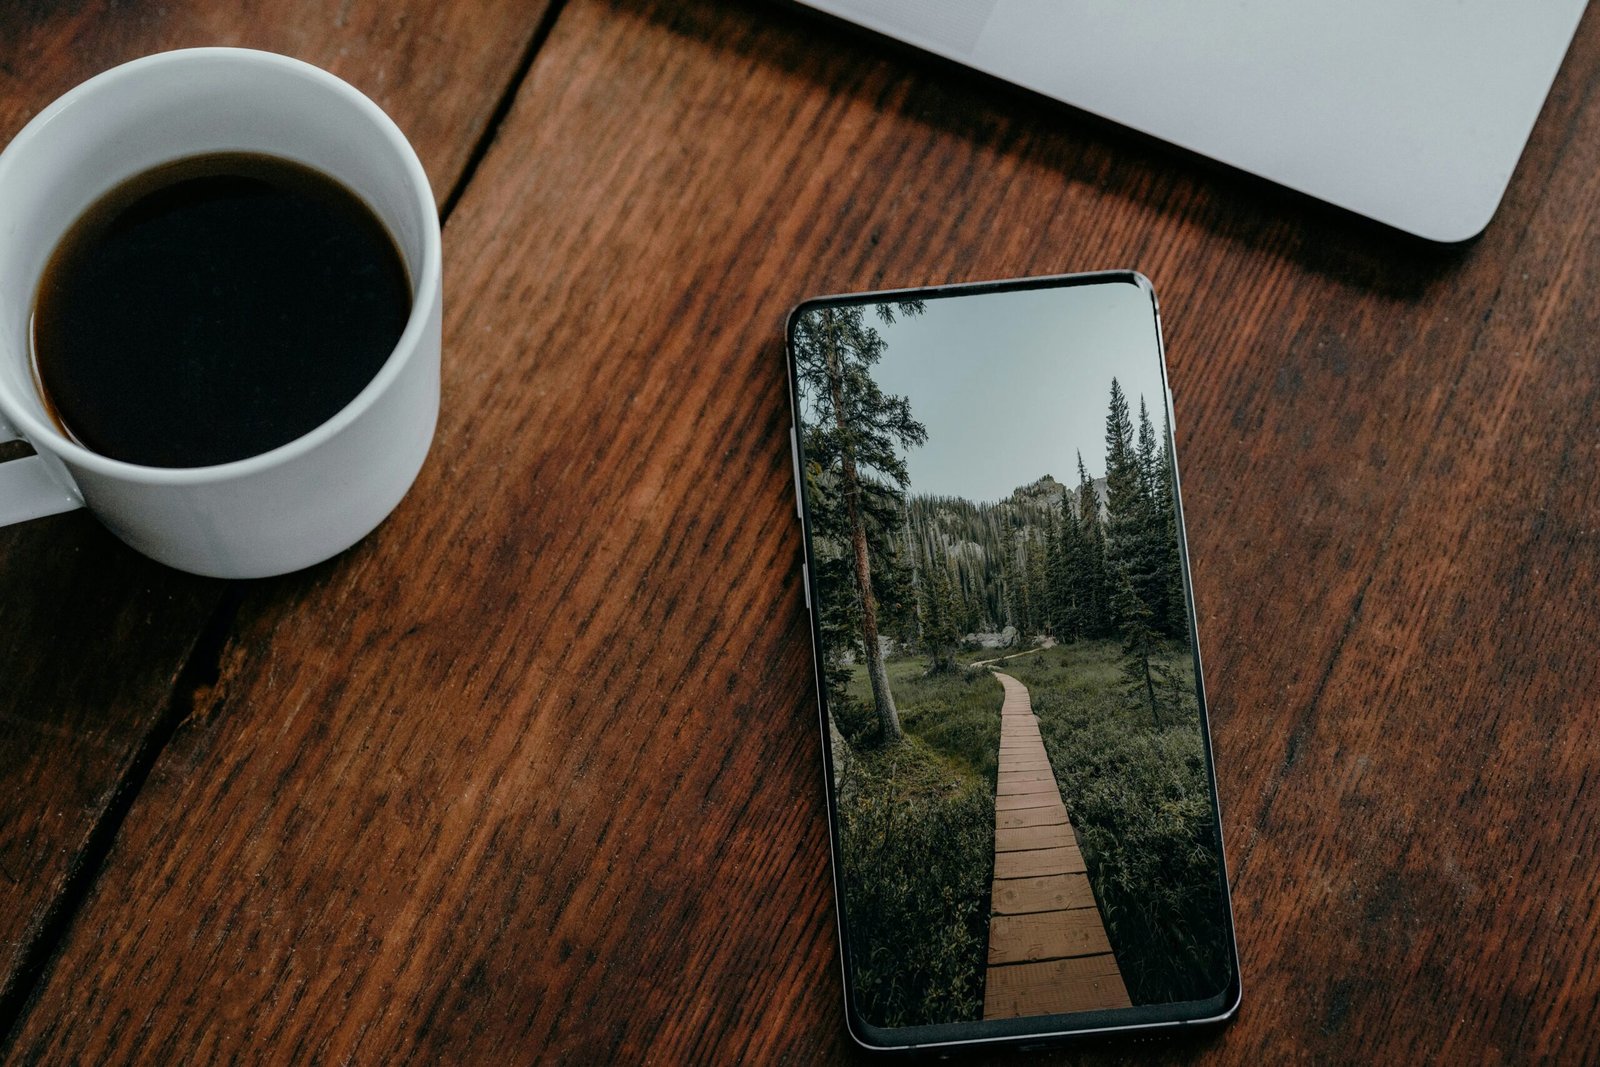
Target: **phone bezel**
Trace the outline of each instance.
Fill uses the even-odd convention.
[[[1150,280],[1135,270],[1113,270],[817,296],[793,306],[785,321],[785,350],[797,508],[802,529],[803,575],[812,649],[812,667],[824,770],[824,789],[829,821],[830,867],[834,889],[835,917],[848,1032],[865,1049],[882,1050],[1052,1043],[1102,1035],[1179,1031],[1222,1024],[1236,1016],[1242,995],[1224,841],[1184,518],[1172,398],[1168,379],[1158,300]],[[794,344],[798,318],[813,309],[910,300],[934,300],[982,294],[1105,284],[1133,284],[1148,298],[1153,321],[1166,416],[1166,433],[1173,456],[1174,509],[1212,816],[1216,828],[1229,980],[1220,994],[1204,1000],[1002,1020],[975,1020],[897,1028],[880,1027],[862,1018],[855,1005],[845,907],[841,849],[818,616],[809,503],[801,474],[805,466]]]

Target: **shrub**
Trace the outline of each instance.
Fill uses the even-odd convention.
[[[851,780],[841,791],[839,814],[853,983],[859,1009],[866,1020],[881,1026],[903,1026],[973,1019],[981,1015],[987,945],[988,897],[992,872],[994,808],[990,787],[980,778],[957,776],[913,739],[886,749],[864,753],[852,763]]]
[[[1127,698],[1119,682],[1120,649],[1111,642],[1089,642],[1012,662],[1003,667],[1028,685],[1058,784],[1078,834],[1091,879],[1124,980],[1135,1004],[1194,999],[1215,995],[1225,979],[1224,932],[1203,745],[1187,653],[1167,649],[1160,658],[1163,668],[1190,682],[1182,701],[1171,695],[1162,728],[1153,726],[1147,706]]]

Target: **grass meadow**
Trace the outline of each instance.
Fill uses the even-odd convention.
[[[891,658],[886,665],[906,737],[901,744],[881,745],[864,668],[857,667],[834,721],[852,748],[851,764],[840,787],[839,811],[849,932],[858,1005],[866,1019],[880,1026],[904,1026],[975,1019],[981,1017],[994,842],[993,831],[1002,687],[985,669],[927,675],[925,658]]]

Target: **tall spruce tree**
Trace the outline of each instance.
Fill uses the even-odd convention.
[[[1064,642],[1074,642],[1082,631],[1084,621],[1082,607],[1079,602],[1080,591],[1080,572],[1085,565],[1082,531],[1072,502],[1074,494],[1069,490],[1063,494],[1059,526],[1058,549],[1059,566],[1055,580],[1058,609],[1058,639]]]
[[[858,600],[854,594],[853,561],[847,537],[837,532],[845,529],[844,509],[837,476],[828,472],[817,459],[809,441],[807,447],[808,460],[805,472],[810,517],[814,532],[811,566],[818,594],[815,603],[821,639],[822,669],[824,685],[830,705],[838,708],[846,698],[852,659],[860,654],[860,626]],[[832,536],[823,531],[836,531]]]
[[[1023,645],[1030,644],[1032,638],[1050,629],[1048,621],[1050,600],[1047,578],[1047,553],[1045,539],[1041,536],[1029,536],[1026,545],[1025,575],[1028,591],[1029,623],[1027,631],[1028,639]]]
[[[1070,628],[1070,603],[1068,595],[1067,568],[1063,535],[1064,525],[1052,511],[1047,518],[1045,534],[1045,584],[1047,599],[1047,632],[1058,641],[1067,641]],[[1063,507],[1068,494],[1063,492]]]
[[[959,616],[961,609],[951,576],[945,561],[931,559],[926,561],[922,569],[924,580],[919,594],[922,613],[922,629],[924,646],[930,658],[928,673],[937,673],[954,668],[954,657],[961,633]]]
[[[880,539],[888,550],[872,552],[874,590],[878,594],[881,608],[880,627],[900,646],[913,645],[917,640],[918,601],[915,583],[915,557],[911,544],[909,527],[903,506],[896,505],[886,521],[869,515],[869,551],[873,545],[871,523],[882,522],[884,527]]]
[[[1108,578],[1105,530],[1102,521],[1099,496],[1093,480],[1087,471],[1080,452],[1078,456],[1079,485],[1078,500],[1082,563],[1076,579],[1076,598],[1078,605],[1081,631],[1085,636],[1105,637],[1114,631],[1109,602],[1110,583]]]
[[[1188,610],[1184,594],[1177,513],[1176,469],[1172,451],[1170,423],[1163,414],[1165,430],[1162,440],[1160,477],[1157,484],[1156,507],[1163,519],[1163,537],[1161,566],[1167,612],[1161,628],[1168,636],[1186,643],[1188,639]]]
[[[1154,628],[1152,612],[1139,596],[1126,574],[1120,580],[1116,597],[1116,612],[1120,620],[1123,640],[1123,659],[1121,667],[1126,686],[1139,701],[1147,704],[1157,728],[1163,726],[1157,687],[1164,680],[1153,658],[1159,649],[1159,636]]]
[[[1107,563],[1113,579],[1112,591],[1119,589],[1123,577],[1129,574],[1131,561],[1143,531],[1144,509],[1143,478],[1134,444],[1134,432],[1126,397],[1117,380],[1113,377],[1105,434],[1107,495],[1106,540]]]
[[[863,486],[873,483],[873,472],[888,481],[875,484],[886,492],[903,492],[909,480],[901,451],[925,442],[927,430],[913,418],[907,398],[884,393],[871,375],[886,348],[882,336],[867,322],[865,306],[823,308],[800,317],[795,326],[794,343],[798,381],[811,409],[820,453],[836,457],[844,525],[851,552],[856,592],[860,603],[861,641],[876,713],[885,740],[898,739],[902,734],[879,643],[878,601],[874,593]],[[873,305],[882,323],[892,323],[896,314],[919,314],[924,308],[920,301]]]
[[[1014,644],[1020,647],[1028,627],[1029,613],[1026,564],[1027,555],[1024,526],[1017,524],[1010,528],[1004,554],[1002,569],[1002,581],[1006,590],[1007,622],[1016,629]]]
[[[1162,468],[1163,451],[1158,444],[1146,403],[1141,395],[1139,407],[1137,462],[1140,474],[1141,496],[1137,521],[1137,536],[1127,560],[1127,568],[1136,592],[1152,614],[1152,624],[1163,633],[1170,632],[1171,609],[1169,604],[1168,559],[1173,544],[1168,521],[1169,504],[1166,500],[1167,481]]]
[[[1141,394],[1139,405],[1138,436],[1137,455],[1143,492],[1147,498],[1152,497],[1159,470],[1160,452],[1144,397]]]

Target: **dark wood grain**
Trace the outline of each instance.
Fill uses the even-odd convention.
[[[335,562],[247,589],[216,674],[154,766],[10,1051],[17,1061],[326,1060],[811,1062],[845,1058],[778,337],[784,310],[812,293],[1131,265],[1151,276],[1162,300],[1246,993],[1240,1020],[1218,1036],[1167,1046],[1156,1058],[1241,1063],[1590,1061],[1600,1057],[1597,825],[1600,494],[1595,284],[1600,280],[1600,28],[1586,18],[1496,222],[1470,247],[1437,250],[980,80],[894,53],[769,6],[569,0],[447,227],[446,384],[441,434],[415,491],[376,534]],[[82,662],[44,637],[20,636],[10,654],[41,675]],[[1114,1046],[1072,1059],[1123,1061]]]
[[[441,202],[463,174],[482,133],[516,74],[548,2],[517,4],[496,0],[446,4],[380,3],[375,0],[251,0],[226,6],[185,0],[159,3],[94,0],[68,5],[0,0],[0,138],[7,140],[34,114],[77,83],[113,66],[150,53],[178,48],[213,46],[248,47],[283,53],[321,66],[355,85],[389,113],[414,145]]]
[[[18,972],[39,949],[73,880],[93,877],[94,855],[113,826],[120,793],[134,788],[173,726],[188,714],[196,692],[211,683],[217,646],[228,634],[234,606],[227,584],[184,576],[144,560],[115,541],[87,516],[78,512],[0,531],[0,679],[0,970],[0,1035],[23,992]],[[292,54],[337,72],[383,105],[413,141],[441,200],[465,172],[503,93],[514,80],[537,22],[538,8],[489,0],[467,4],[302,3],[286,0],[237,5],[195,3],[50,5],[0,0],[0,144],[54,98],[97,72],[149,52],[196,45],[244,45]]]

